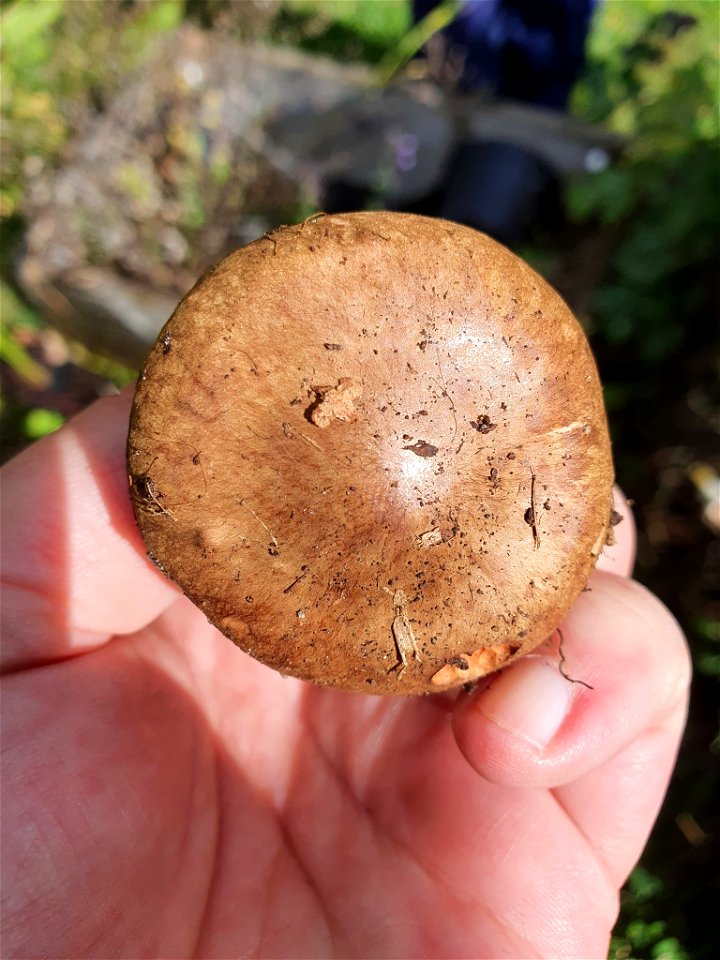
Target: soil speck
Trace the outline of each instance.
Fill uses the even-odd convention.
[[[434,457],[438,452],[438,447],[425,441],[419,440],[414,445],[406,446],[402,449],[408,450],[421,457],[426,458]]]
[[[477,421],[471,421],[470,425],[481,434],[486,434],[497,428],[497,424],[491,422],[490,418],[486,413],[478,416]]]

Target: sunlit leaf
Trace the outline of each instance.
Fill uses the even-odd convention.
[[[32,439],[38,439],[59,429],[64,424],[64,417],[56,411],[41,408],[37,408],[30,411],[25,415],[24,424],[25,432],[28,437]]]

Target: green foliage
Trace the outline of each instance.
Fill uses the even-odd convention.
[[[697,635],[705,641],[695,657],[695,664],[698,671],[702,674],[720,679],[720,622],[712,619],[701,617],[695,617],[694,628]]]
[[[184,0],[154,0],[150,3],[78,3],[65,0],[14,0],[0,10],[0,34],[2,38],[2,59],[0,63],[0,118],[3,130],[2,179],[0,186],[0,219],[22,212],[24,164],[38,162],[51,167],[58,161],[81,104],[102,101],[118,88],[127,72],[139,64],[160,35],[178,25],[184,14]]]
[[[402,39],[410,25],[410,6],[405,0],[298,0],[284,0],[271,29],[271,37],[277,42],[341,59],[377,63]]]
[[[16,336],[18,330],[24,328],[36,329],[41,324],[36,314],[17,297],[13,289],[5,281],[0,281],[0,361],[13,371],[26,383],[40,390],[47,385],[47,373],[44,367],[31,356]]]
[[[24,419],[24,431],[28,438],[32,440],[40,438],[59,429],[65,421],[63,416],[56,411],[40,408],[36,408],[27,412]]]
[[[19,325],[25,326],[36,327],[40,326],[40,321],[34,311],[23,302],[6,282],[0,280],[0,331],[4,339],[9,330]]]
[[[276,40],[340,59],[358,60],[377,65],[377,80],[380,85],[387,83],[427,42],[433,34],[441,30],[454,19],[461,0],[442,0],[421,22],[412,25],[410,0],[284,0],[273,29]]]
[[[46,54],[47,36],[46,32],[59,18],[63,13],[63,0],[57,0],[53,3],[49,3],[44,0],[24,0],[8,7],[0,13],[0,47],[5,57],[13,58],[16,62],[21,61],[28,67],[45,59]]]
[[[609,955],[610,960],[640,960],[645,957],[651,960],[690,960],[689,955],[677,938],[665,936],[667,925],[666,921],[654,918],[653,900],[664,891],[664,884],[660,879],[642,867],[637,867],[630,875],[623,894],[624,913],[632,918],[618,927],[612,939]]]
[[[651,899],[663,890],[663,883],[659,878],[642,867],[638,867],[631,873],[626,886],[626,892],[628,897],[638,904],[642,904]]]
[[[398,42],[408,29],[410,22],[409,4],[404,0],[384,0],[384,2],[369,2],[362,0],[285,0],[283,7],[290,13],[314,18],[328,25],[340,25],[346,30],[368,41],[384,44]]]
[[[567,187],[567,205],[571,217],[579,222],[591,220],[604,225],[622,223],[626,227],[613,260],[611,276],[595,297],[592,308],[598,334],[611,342],[630,346],[641,362],[653,363],[671,355],[687,334],[685,319],[709,300],[706,265],[714,258],[719,224],[720,171],[717,160],[719,140],[718,11],[714,3],[685,2],[680,6],[655,0],[628,0],[604,5],[591,39],[589,71],[574,93],[574,111],[590,121],[600,121],[631,139],[622,162],[602,173],[580,178]]]
[[[431,38],[435,34],[447,27],[454,19],[457,14],[460,5],[458,0],[443,0],[422,19],[422,20],[406,31],[393,47],[389,49],[379,64],[377,70],[379,84],[385,84],[411,60]]]
[[[675,937],[667,937],[653,944],[651,953],[653,960],[690,960],[690,956]]]

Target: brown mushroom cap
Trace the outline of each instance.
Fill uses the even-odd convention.
[[[522,261],[488,237],[453,223],[403,214],[370,212],[317,218],[285,228],[232,254],[205,275],[176,309],[147,360],[134,401],[128,451],[132,500],[150,556],[228,637],[251,655],[286,674],[350,690],[389,694],[413,694],[445,690],[498,668],[547,639],[585,585],[607,536],[613,474],[607,426],[596,367],[584,334],[562,299]]]

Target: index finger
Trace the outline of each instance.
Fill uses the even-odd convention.
[[[130,392],[102,399],[71,421],[63,429],[28,448],[1,471],[3,547],[1,562],[4,638],[0,664],[2,670],[19,669],[82,652],[106,642],[113,634],[134,632],[154,619],[178,597],[177,589],[150,564],[136,526],[128,494],[125,449],[131,396]]]

